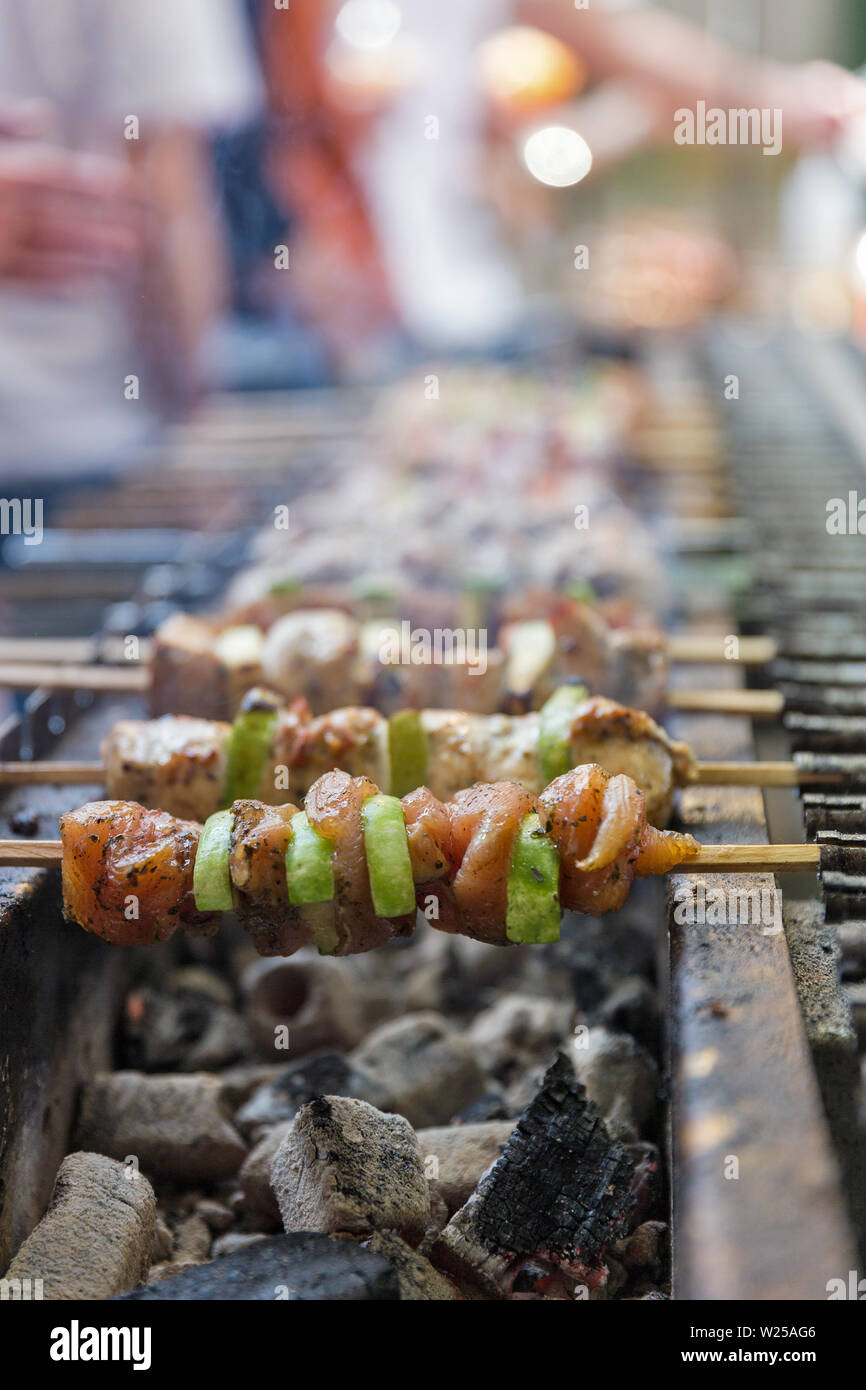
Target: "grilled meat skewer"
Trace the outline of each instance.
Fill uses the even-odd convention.
[[[128,802],[92,802],[61,817],[64,912],[69,920],[115,944],[147,944],[168,939],[177,928],[210,935],[220,919],[207,905],[216,901],[237,911],[261,955],[287,955],[308,944],[341,956],[368,950],[413,930],[416,900],[439,929],[498,945],[517,940],[548,940],[562,908],[592,914],[618,909],[626,901],[633,878],[662,873],[699,852],[692,836],[657,830],[646,822],[644,795],[628,776],[611,776],[594,764],[561,775],[536,797],[513,781],[478,784],[443,803],[425,786],[398,800],[381,796],[374,782],[342,772],[327,772],[308,789],[303,816],[294,806],[271,807],[255,800],[240,800],[202,826]],[[308,887],[314,878],[324,883],[323,863],[330,874],[330,892]],[[383,895],[400,910],[382,911]],[[372,822],[372,810],[382,810],[383,821]],[[222,860],[217,835],[226,835]]]
[[[423,764],[409,785],[422,781],[443,801],[477,782],[514,780],[539,793],[553,770],[544,764],[543,739],[548,710],[518,716],[478,715],[448,709],[400,713],[390,722],[371,707],[347,707],[314,717],[302,701],[286,707],[266,691],[250,691],[235,726],[183,716],[166,716],[154,721],[119,721],[101,744],[107,797],[158,807],[180,817],[203,820],[233,799],[233,748],[243,742],[244,720],[262,718],[265,743],[249,751],[243,793],[269,803],[280,801],[287,790],[302,799],[318,776],[335,768],[371,779],[389,790],[405,791],[407,783],[400,767],[399,730],[414,741]],[[580,688],[562,691],[572,697],[561,724],[564,768],[595,761],[611,773],[627,772],[645,793],[649,822],[663,826],[669,819],[675,787],[694,780],[695,760],[687,745],[673,740],[648,715],[602,697],[582,698]]]

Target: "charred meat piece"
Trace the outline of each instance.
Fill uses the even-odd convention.
[[[196,911],[193,893],[193,870],[201,826],[131,803],[112,801],[91,802],[59,818],[63,851],[62,880],[65,916],[109,942],[128,945],[145,945],[169,939],[179,925],[199,926],[219,918]]]

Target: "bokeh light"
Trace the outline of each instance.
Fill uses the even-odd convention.
[[[584,84],[585,72],[580,59],[563,43],[553,36],[531,26],[514,26],[496,33],[481,44],[478,55],[479,74],[483,91],[489,99],[522,111],[530,111],[572,99]]]
[[[592,153],[587,143],[578,132],[566,126],[554,125],[538,129],[526,139],[523,150],[524,161],[530,174],[539,181],[549,186],[562,187],[574,185],[582,180],[590,171],[592,164]]]
[[[348,0],[338,12],[335,22],[337,33],[345,43],[355,48],[367,50],[386,47],[396,36],[401,26],[402,16],[400,6],[393,0]]]

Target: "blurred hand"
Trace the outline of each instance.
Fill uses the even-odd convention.
[[[765,91],[760,94],[760,103],[783,111],[783,139],[797,147],[828,145],[838,137],[850,119],[866,112],[866,80],[830,62],[815,61],[793,66],[776,68],[769,72]]]
[[[125,166],[117,160],[71,152],[62,148],[25,139],[0,139],[0,279],[54,287],[72,284],[93,275],[111,276],[123,273],[136,261],[139,250],[139,211]]]

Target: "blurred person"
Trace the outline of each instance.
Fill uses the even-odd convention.
[[[330,384],[332,376],[325,344],[314,324],[301,320],[292,277],[286,284],[287,293],[274,293],[275,254],[294,233],[294,215],[285,199],[281,208],[264,172],[268,146],[268,113],[262,104],[243,124],[217,134],[213,150],[216,183],[226,230],[231,270],[232,308],[220,326],[215,343],[215,360],[221,385],[234,390],[304,389]],[[263,64],[263,30],[270,7],[257,0],[243,0],[242,8],[250,42],[260,68]],[[287,281],[283,275],[277,285]]]
[[[130,0],[42,0],[38,6],[0,0],[0,456],[5,474],[52,477],[119,466],[134,446],[151,437],[162,417],[192,401],[206,382],[206,340],[225,300],[225,261],[209,175],[208,135],[212,128],[240,120],[258,101],[257,77],[232,0],[175,0],[157,7]]]
[[[333,86],[327,62],[327,48],[338,6],[322,0],[293,0],[288,9],[278,9],[263,0],[263,58],[271,114],[267,167],[272,186],[292,220],[292,255],[298,271],[284,280],[285,291],[324,340],[335,370],[350,376],[374,355],[388,357],[389,345],[398,328],[399,315],[359,163],[360,152],[380,107],[380,94],[372,94],[369,104],[348,106]]]
[[[293,0],[290,11],[269,11],[266,49],[271,101],[279,114],[271,149],[276,188],[295,211],[309,313],[357,346],[387,325],[402,326],[423,351],[497,351],[519,336],[525,313],[523,293],[488,197],[488,140],[512,139],[533,117],[578,128],[587,140],[597,169],[653,141],[673,141],[675,112],[703,100],[707,106],[781,108],[786,142],[796,146],[828,141],[864,102],[863,87],[852,75],[829,63],[789,65],[739,53],[674,14],[622,0],[593,0],[585,10],[563,0],[441,0],[433,7],[425,0],[333,0]],[[478,60],[486,38],[513,24],[529,25],[560,38],[577,58],[571,74],[561,57],[552,63],[552,78],[503,102]],[[527,67],[526,49],[513,55],[513,67]]]

